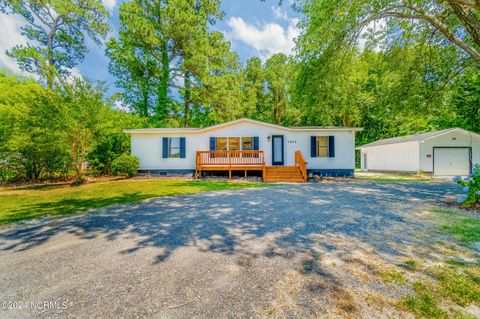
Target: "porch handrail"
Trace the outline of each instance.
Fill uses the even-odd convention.
[[[265,165],[264,151],[258,150],[215,150],[213,151],[196,151],[196,162],[197,166],[216,165],[226,165],[230,166],[241,165],[254,165],[261,166]]]
[[[305,160],[301,151],[297,150],[296,152],[295,150],[295,166],[299,167],[300,170],[303,178],[306,183],[307,180],[307,173],[306,169],[307,163]]]

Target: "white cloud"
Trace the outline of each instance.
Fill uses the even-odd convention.
[[[125,106],[124,102],[118,99],[117,99],[113,102],[112,109],[116,110],[120,110],[126,112],[130,112],[130,108],[126,105]]]
[[[29,74],[20,69],[15,59],[7,56],[6,51],[12,49],[15,45],[20,44],[26,44],[27,40],[20,32],[20,27],[24,22],[23,18],[13,15],[0,15],[0,30],[2,30],[2,35],[0,38],[0,65],[17,74],[24,75]]]
[[[70,77],[75,78],[82,78],[83,76],[80,71],[77,67],[73,67],[75,68],[70,69]]]
[[[114,11],[113,10],[116,5],[116,0],[102,0],[103,5],[110,11]]]
[[[231,39],[241,41],[257,50],[263,60],[276,53],[291,54],[295,45],[294,41],[300,32],[296,25],[298,21],[297,19],[289,19],[289,25],[285,28],[276,23],[267,23],[259,27],[245,22],[241,17],[232,17],[228,19],[227,24],[231,29],[227,36]]]
[[[283,20],[288,20],[288,16],[285,10],[280,6],[273,6],[271,7],[274,15],[276,19]]]

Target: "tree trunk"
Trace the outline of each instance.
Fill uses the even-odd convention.
[[[147,78],[147,83],[142,84],[141,90],[142,90],[142,102],[141,108],[139,111],[142,117],[148,118],[149,114],[149,99],[148,101],[149,95],[149,89],[148,80]]]
[[[76,143],[72,146],[72,155],[76,158],[75,163],[75,181],[74,183],[78,185],[84,183],[85,180],[84,180],[82,172],[83,164],[85,160],[85,153],[86,155],[85,149],[83,146],[79,146],[78,147]]]
[[[161,47],[162,66],[160,79],[157,91],[157,96],[158,96],[156,109],[155,110],[155,115],[157,119],[159,125],[164,125],[166,119],[168,115],[168,110],[169,102],[168,93],[170,78],[170,63],[168,54],[168,50],[166,42],[164,42]]]
[[[36,163],[34,163],[32,168],[33,170],[33,178],[36,182],[37,181],[40,179],[42,169],[41,166]]]
[[[185,84],[184,105],[184,124],[185,128],[190,126],[190,122],[191,102],[191,85],[190,74],[187,70],[187,72],[185,72]]]
[[[53,22],[52,26],[48,35],[47,42],[47,68],[45,76],[46,76],[47,83],[47,87],[50,89],[54,88],[53,87],[54,80],[55,74],[55,62],[53,48],[53,43],[56,33],[60,19],[60,14]]]
[[[458,36],[456,31],[451,29],[448,25],[444,23],[440,17],[433,15],[419,7],[413,4],[405,4],[404,6],[410,10],[411,12],[399,11],[398,7],[392,7],[371,16],[367,18],[358,24],[358,27],[363,27],[367,25],[371,22],[381,20],[390,17],[408,20],[422,20],[428,23],[432,27],[441,33],[446,39],[469,55],[475,62],[480,64],[480,53],[475,46]],[[477,45],[478,30],[474,30],[476,23],[474,23],[471,16],[463,11],[453,5],[452,10],[457,10],[454,14],[460,19],[466,30],[472,37]]]
[[[462,22],[465,27],[466,31],[470,34],[477,45],[480,45],[480,21],[472,10],[462,5],[450,1],[450,7],[452,8],[453,12]]]
[[[82,162],[77,162],[75,166],[75,182],[76,184],[80,184],[84,182],[82,175]]]

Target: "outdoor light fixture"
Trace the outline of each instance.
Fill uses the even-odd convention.
[[[267,136],[267,141],[270,142],[271,138],[271,136]]]

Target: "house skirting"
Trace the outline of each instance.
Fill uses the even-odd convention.
[[[310,176],[310,174],[315,175],[327,177],[329,176],[334,177],[354,177],[354,169],[307,169],[307,176]]]
[[[149,169],[151,170],[145,169],[140,169],[142,170],[138,170],[138,174],[159,175],[192,175],[195,173],[195,169]]]
[[[329,177],[327,176],[336,177],[354,177],[354,169],[307,169],[307,175],[310,176],[310,174],[315,175]],[[137,171],[139,174],[160,175],[192,175],[195,173],[195,169],[142,169]]]

